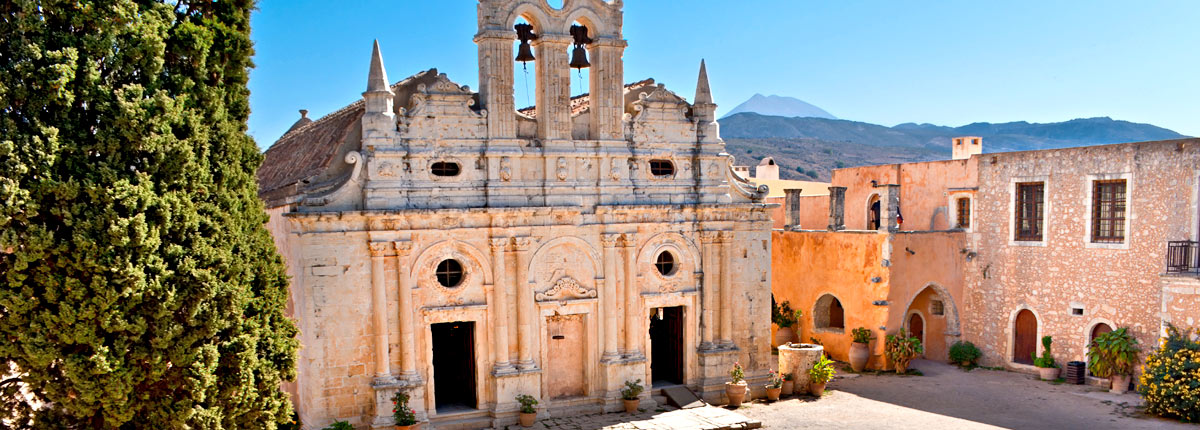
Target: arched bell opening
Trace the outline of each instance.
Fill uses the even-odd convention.
[[[520,15],[513,24],[513,30],[516,35],[513,45],[513,58],[515,63],[513,69],[513,91],[515,104],[525,108],[518,108],[518,112],[529,118],[537,119],[537,85],[536,64],[537,58],[532,44],[540,37],[540,28],[528,15]]]
[[[573,23],[569,29],[572,42],[568,48],[569,66],[572,70],[571,77],[571,95],[573,99],[579,96],[591,93],[591,78],[590,69],[592,65],[590,59],[595,56],[590,51],[592,47],[594,32],[589,26],[578,20]],[[573,104],[573,114],[575,109]]]

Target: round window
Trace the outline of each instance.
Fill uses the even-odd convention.
[[[664,251],[659,254],[656,260],[655,266],[659,273],[665,276],[670,276],[674,274],[675,270],[675,259],[671,253]]]
[[[461,283],[464,275],[462,266],[458,261],[451,259],[440,261],[435,272],[438,282],[443,286],[449,288],[458,287]]]

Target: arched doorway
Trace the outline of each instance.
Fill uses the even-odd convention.
[[[924,333],[925,326],[924,319],[919,312],[910,313],[908,324],[907,323],[909,335],[918,339],[921,341],[922,345],[927,345]]]
[[[878,230],[880,226],[881,203],[879,195],[872,195],[868,201],[867,222],[867,230]]]
[[[921,340],[924,351],[922,356],[931,360],[949,360],[949,346],[959,339],[960,333],[957,308],[954,299],[946,289],[935,283],[929,283],[916,294],[911,299],[900,323],[914,336]]]
[[[1012,361],[1016,363],[1027,364],[1033,364],[1033,356],[1036,352],[1037,344],[1037,319],[1033,312],[1027,309],[1022,309],[1016,316],[1013,329],[1014,337],[1013,355]]]
[[[1113,328],[1109,324],[1102,322],[1095,324],[1090,331],[1088,339],[1088,349],[1094,340],[1100,335],[1113,331]],[[1091,375],[1091,370],[1089,369],[1087,374]]]

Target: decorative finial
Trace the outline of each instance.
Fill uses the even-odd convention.
[[[367,92],[390,92],[389,83],[384,66],[378,41],[375,39],[374,43],[369,75],[368,82]]]
[[[707,74],[705,61],[702,59],[701,61],[697,85],[696,88],[696,94],[694,100],[694,104],[713,104],[711,90]]]

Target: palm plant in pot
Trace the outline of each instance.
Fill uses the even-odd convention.
[[[1137,339],[1130,334],[1127,327],[1123,327],[1116,330],[1098,335],[1089,346],[1088,355],[1088,367],[1097,377],[1111,377],[1111,393],[1122,394],[1127,391],[1133,369],[1137,362],[1140,350]]]
[[[774,371],[770,371],[769,374],[768,383],[765,387],[768,401],[778,401],[782,390],[783,381],[778,372]]]
[[[849,353],[849,361],[852,369],[856,372],[862,372],[865,368],[870,356],[869,343],[872,339],[870,330],[863,327],[852,329],[852,335],[853,341]]]
[[[832,378],[836,371],[833,365],[833,361],[823,355],[809,370],[810,380],[809,393],[818,397],[822,396],[826,385]]]
[[[398,391],[391,397],[394,405],[393,412],[395,430],[417,430],[420,426],[416,419],[415,412],[408,404],[410,398],[405,392]]]
[[[1035,353],[1031,353],[1034,364],[1039,369],[1039,377],[1044,380],[1054,380],[1058,379],[1061,369],[1052,356],[1051,351],[1052,336],[1044,336],[1042,339],[1043,349],[1043,353],[1039,358]]]
[[[795,378],[792,373],[783,373],[782,376],[783,382],[781,388],[781,395],[785,396],[789,396],[793,394],[794,390]]]
[[[744,401],[748,387],[744,377],[744,370],[739,361],[735,362],[730,371],[731,381],[726,384],[726,394],[729,400],[728,405],[737,408]]]
[[[772,306],[772,322],[778,326],[774,339],[776,345],[784,345],[797,339],[796,333],[793,328],[798,324],[799,320],[802,315],[801,311],[791,309],[789,301],[785,301],[777,306]]]
[[[625,381],[625,387],[621,389],[621,393],[624,407],[626,413],[633,413],[637,412],[638,406],[640,401],[638,396],[643,392],[644,388],[640,383],[643,381],[640,378],[635,381]]]
[[[887,335],[885,339],[885,353],[887,357],[895,366],[896,373],[901,374],[907,373],[907,368],[912,359],[923,352],[923,346],[918,338],[909,336],[907,332],[903,332],[903,334],[891,335]]]
[[[534,397],[526,394],[521,394],[516,396],[516,400],[520,403],[520,407],[519,422],[522,427],[530,427],[533,425],[537,415],[536,406],[539,402]]]

